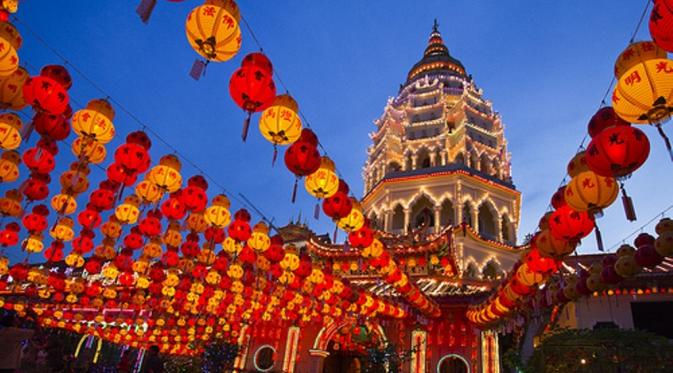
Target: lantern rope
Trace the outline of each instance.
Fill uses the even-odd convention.
[[[261,43],[254,32],[252,28],[246,19],[241,14],[241,20],[248,32],[260,51],[263,51],[264,49]],[[273,73],[280,84],[287,93],[290,92],[280,74],[277,66],[274,66]],[[301,109],[301,106],[298,110],[298,113],[306,127],[310,129],[314,130],[314,127],[312,127],[307,117]],[[320,137],[318,137],[318,147],[323,151],[324,155],[329,157],[327,150],[320,140]],[[339,178],[343,179],[342,175],[339,170],[335,163],[335,171]]]
[[[673,209],[673,204],[668,206],[668,207],[654,215],[651,219],[638,228],[628,235],[624,237],[608,249],[608,253],[612,251],[621,244],[625,242],[632,237],[641,232],[648,226],[662,217],[664,217],[667,212]]]
[[[144,122],[136,115],[128,109],[79,68],[67,59],[64,54],[54,47],[49,44],[45,39],[26,23],[21,21],[18,17],[12,15],[12,20],[23,27],[48,50],[63,61],[64,65],[69,67],[82,78],[92,87],[114,104],[129,117],[138,124],[139,127],[150,134],[173,153],[184,161],[196,171],[206,177],[212,183],[233,199],[242,205],[253,209],[265,222],[270,223],[272,220],[268,218],[258,209],[252,208],[251,204],[243,200],[235,193],[231,193],[226,187],[174,146],[170,143],[155,130]],[[78,106],[85,107],[85,105],[72,100]]]
[[[645,5],[638,22],[632,35],[629,40],[629,44],[633,43],[640,29],[649,9],[650,4],[652,0],[646,0]],[[597,110],[598,110],[607,105],[606,100],[610,94],[616,81],[616,77],[612,74],[613,75],[609,84],[601,100]],[[589,134],[585,133],[581,141],[574,154],[578,153],[584,149],[587,139],[589,138]],[[568,176],[570,175],[566,172],[558,186],[557,190],[566,184]],[[545,212],[549,212],[553,210],[553,208],[550,201]]]

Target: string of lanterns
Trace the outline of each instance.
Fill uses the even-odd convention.
[[[667,27],[673,23],[673,3],[669,0],[655,0],[650,19],[650,31],[654,41],[632,42],[617,58],[614,69],[616,82],[612,97],[612,107],[602,107],[591,119],[587,128],[591,140],[585,151],[580,151],[568,164],[569,182],[558,190],[551,199],[553,210],[543,216],[526,252],[490,298],[481,304],[470,307],[467,313],[468,319],[479,326],[491,325],[513,314],[525,304],[552,275],[558,271],[564,258],[573,252],[582,238],[595,231],[599,250],[603,251],[602,239],[594,218],[617,199],[620,188],[627,220],[636,220],[635,209],[624,187],[624,181],[648,159],[650,144],[645,132],[630,124],[650,124],[656,127],[673,159],[670,143],[661,126],[673,116],[673,60],[668,59],[666,51],[671,51],[670,42],[673,38],[673,28]],[[608,255],[602,264],[597,264],[589,273],[582,272],[576,286],[571,282],[565,289],[569,292],[582,286],[590,293],[594,289],[618,283],[621,279],[635,275],[643,267],[657,266],[670,252],[668,235],[659,242],[659,251],[654,246],[655,239],[648,235],[641,235],[635,240],[637,250],[627,245],[620,248],[615,255]],[[670,219],[665,219],[657,225],[657,233],[668,234]]]

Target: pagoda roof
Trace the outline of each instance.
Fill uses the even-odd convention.
[[[412,67],[408,74],[407,83],[409,83],[418,77],[420,77],[432,72],[444,72],[460,76],[466,76],[465,69],[461,62],[455,58],[451,56],[448,49],[444,43],[438,28],[439,26],[435,19],[432,32],[428,41],[428,45],[425,50],[423,58]]]

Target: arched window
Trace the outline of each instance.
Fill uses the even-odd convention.
[[[404,230],[404,211],[402,206],[401,205],[397,205],[394,209],[393,211],[392,228],[394,230]]]
[[[370,222],[370,226],[375,229],[382,229],[383,222],[377,216],[373,211],[369,217]]]
[[[491,169],[491,175],[499,177],[501,177],[501,172],[499,163],[496,157],[492,160]]]
[[[397,172],[401,170],[401,167],[397,162],[393,161],[389,163],[388,164],[387,169],[387,173]]]
[[[455,222],[454,212],[454,208],[453,204],[450,199],[446,198],[443,202],[441,206],[440,219],[440,225],[443,227],[452,226]]]
[[[423,196],[417,200],[412,207],[411,214],[412,218],[413,228],[428,227],[434,227],[435,223],[434,219],[433,204],[426,196]]]
[[[483,237],[491,240],[496,239],[496,222],[495,217],[493,213],[489,207],[484,203],[478,208],[479,230],[479,234]]]
[[[472,219],[472,209],[473,211],[472,204],[468,201],[466,201],[463,205],[462,215],[463,221],[463,222],[472,227],[474,227],[474,225]]]
[[[437,373],[470,373],[470,369],[468,364],[466,360],[461,356],[452,354],[442,357],[439,362],[437,368]]]
[[[461,165],[465,165],[465,158],[463,154],[464,153],[460,153],[457,155],[456,156],[453,162]]]
[[[473,151],[470,156],[470,167],[474,169],[479,169],[479,158],[477,154]]]
[[[487,262],[482,270],[482,278],[490,280],[494,280],[498,278],[501,275],[500,266],[492,259]]]
[[[511,222],[508,216],[504,213],[501,220],[501,230],[503,242],[512,245],[514,245],[516,241]]]
[[[423,148],[417,152],[417,167],[418,169],[427,168],[431,167],[430,156],[428,150],[424,148]]]
[[[490,174],[492,173],[491,168],[491,163],[489,159],[485,153],[484,152],[481,156],[480,161],[480,170],[485,173]]]

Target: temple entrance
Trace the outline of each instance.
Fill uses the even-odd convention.
[[[456,355],[450,355],[446,356],[440,360],[437,371],[439,373],[469,373],[469,368],[465,361],[461,358]]]
[[[322,373],[362,373],[362,362],[363,356],[339,352],[333,352],[325,359],[323,367]]]

